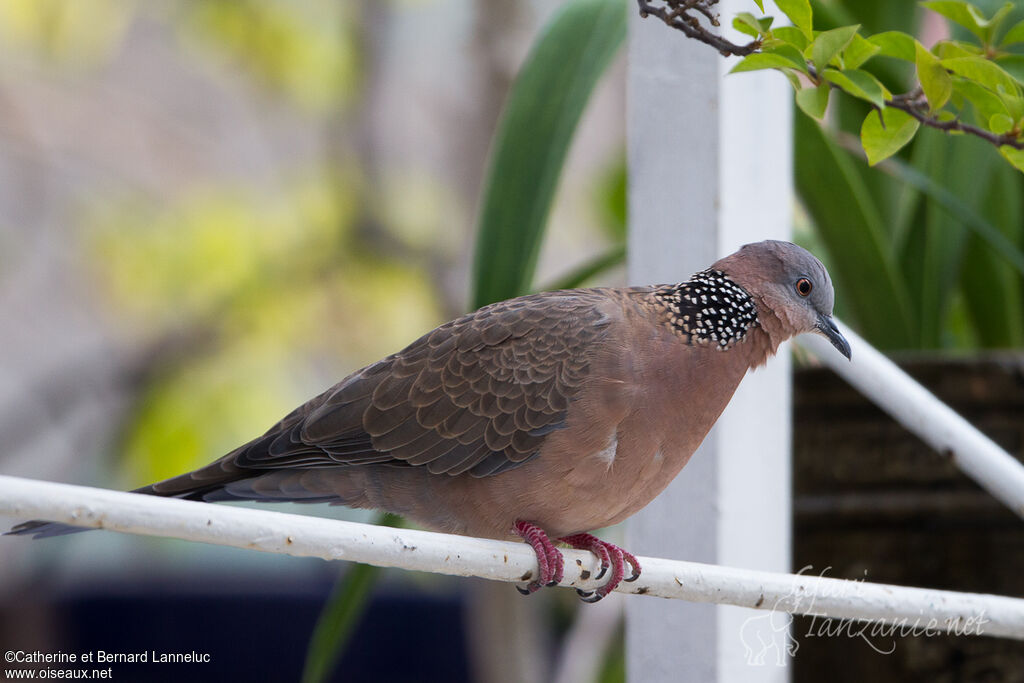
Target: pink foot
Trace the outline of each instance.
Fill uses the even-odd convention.
[[[640,565],[636,557],[627,551],[615,545],[604,541],[590,534],[582,533],[558,539],[576,549],[591,551],[601,561],[601,571],[595,578],[601,578],[610,566],[613,572],[607,582],[592,592],[576,589],[582,600],[590,603],[599,601],[618,586],[621,581],[632,582],[639,578],[641,571]],[[628,578],[624,578],[625,572],[625,565],[628,561],[633,570]]]
[[[517,520],[513,527],[516,534],[523,538],[533,549],[537,557],[539,574],[536,579],[527,584],[525,589],[517,586],[517,590],[526,595],[530,594],[545,586],[557,585],[563,579],[564,559],[561,552],[557,550],[545,532],[538,526],[529,522]]]

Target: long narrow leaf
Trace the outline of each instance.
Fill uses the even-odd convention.
[[[962,222],[951,215],[939,204],[931,202],[925,204],[922,225],[924,241],[920,248],[909,250],[903,254],[902,262],[919,261],[918,281],[910,288],[915,300],[915,308],[920,315],[919,347],[924,348],[937,348],[942,346],[942,331],[968,234]],[[938,188],[942,188],[949,197],[969,196],[973,191],[973,179],[987,176],[991,166],[991,156],[984,155],[978,145],[969,140],[952,140],[937,131],[925,130],[915,143],[915,149],[927,149],[930,153],[924,157],[912,156],[912,165]]]
[[[966,246],[960,272],[961,287],[967,302],[967,312],[975,327],[977,341],[987,347],[1019,346],[1024,340],[1024,308],[1020,283],[1024,277],[1024,252],[1019,245],[1022,230],[1021,186],[1024,182],[1012,168],[1000,163],[986,164],[972,163],[967,167],[973,176],[968,181],[960,180],[961,185],[970,188],[987,188],[985,192],[971,194],[973,201],[969,203],[941,183],[899,158],[891,158],[874,167],[927,201],[972,234]],[[840,136],[838,141],[844,149],[854,154],[863,154],[853,136]],[[914,254],[914,247],[902,240],[895,247],[898,251]],[[953,281],[953,272],[938,273],[947,283],[939,283],[939,288]],[[945,236],[940,233],[931,236],[946,242]],[[925,281],[926,287],[935,288],[936,284]],[[940,140],[944,146],[948,141]]]
[[[875,166],[876,168],[912,187],[940,206],[963,225],[975,233],[992,250],[1002,255],[1003,259],[1024,277],[1024,252],[991,222],[954,194],[935,181],[908,164],[897,158],[891,158]],[[856,139],[844,139],[840,140],[843,148],[854,153],[860,153]]]
[[[1017,260],[1018,273],[1009,264],[1006,251],[994,249],[975,233],[968,242],[961,270],[961,287],[976,337],[982,346],[993,348],[1020,347],[1024,342],[1024,291],[1021,274],[1024,270],[1024,258],[1019,250],[1014,250]],[[1014,240],[1019,244],[1022,232],[1022,179],[1019,173],[1007,165],[996,163],[982,185],[984,189],[978,208],[1000,231],[998,236]]]
[[[495,139],[478,222],[473,295],[474,307],[525,293],[530,286],[541,238],[567,151],[585,105],[597,81],[624,41],[627,17],[625,0],[571,0],[555,16],[531,51],[512,88]],[[367,604],[380,569],[356,563],[340,578],[323,610],[312,635],[302,679],[304,683],[318,683],[328,679]],[[398,526],[400,518],[386,513],[377,523]]]
[[[322,610],[311,637],[301,680],[305,683],[321,683],[330,679],[334,668],[350,638],[352,632],[366,608],[381,569],[375,566],[353,562],[338,580]],[[405,524],[400,516],[384,512],[373,522],[378,525],[400,527]]]
[[[542,287],[542,291],[547,291],[563,289],[572,289],[583,285],[593,278],[609,269],[625,262],[626,256],[626,247],[623,243],[612,247],[606,252],[585,263],[558,280],[546,286]]]
[[[627,0],[570,0],[557,12],[530,53],[509,94],[494,143],[479,216],[474,267],[473,303],[475,307],[526,293],[530,289],[543,233],[569,146],[583,110],[596,83],[621,46],[626,34]]]

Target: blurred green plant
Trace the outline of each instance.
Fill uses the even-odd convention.
[[[104,62],[112,55],[129,25],[135,9],[135,3],[130,0],[84,0],[73,2],[62,0],[6,0],[0,3],[0,37],[6,45],[28,50],[63,68],[90,66]]]
[[[353,19],[358,9],[357,3],[341,3],[328,0],[294,0],[285,4],[274,0],[206,0],[186,3],[180,8],[182,36],[228,58],[263,83],[287,94],[295,102],[314,111],[328,110],[346,102],[357,90],[362,71],[358,35],[358,22]]]
[[[831,103],[827,126],[821,127],[804,115],[795,120],[795,160],[797,189],[842,295],[836,305],[840,315],[859,328],[872,343],[885,349],[957,349],[1021,347],[1024,341],[1024,178],[1002,160],[992,145],[976,136],[947,134],[924,127],[896,155],[880,162],[864,144],[865,118],[879,117],[873,105],[857,98],[841,97]],[[814,3],[814,10],[826,31],[851,21],[872,26],[885,26],[913,36],[920,33],[924,14],[889,3],[875,1]],[[880,69],[879,76],[889,88],[913,88],[915,69]],[[975,12],[1006,21],[1024,13],[1024,8],[1003,9],[992,4]],[[973,101],[954,92],[946,106],[959,108],[958,115],[972,115]],[[952,73],[957,89],[971,89],[976,102],[984,88]],[[949,14],[954,3],[922,3],[925,8]],[[970,31],[951,24],[949,34],[966,38]],[[939,41],[935,48],[940,55],[950,48],[941,46],[961,41]],[[1001,98],[1015,97],[1000,88]]]
[[[377,580],[380,569],[376,566],[364,564],[351,564],[336,584],[322,610],[312,634],[301,679],[302,683],[318,683],[329,679],[365,608]],[[378,525],[401,528],[406,525],[400,516],[385,512],[373,522]]]
[[[676,12],[639,0],[637,6],[690,36],[732,54],[745,55],[732,72],[777,69],[791,81],[801,114],[795,120],[795,169],[798,194],[811,222],[813,241],[821,247],[841,293],[836,310],[877,346],[887,349],[990,348],[1024,346],[1024,195],[1020,173],[1024,142],[1023,54],[1024,6],[995,0],[895,3],[884,0],[780,0],[776,4],[793,25],[779,27],[756,0],[761,16],[746,11],[735,16],[732,25],[754,41],[738,46],[686,21],[691,15],[716,3],[708,0],[683,7],[677,0],[662,0]],[[951,24],[930,49],[921,44],[923,10],[945,18]]]
[[[575,288],[583,286],[593,279],[624,263],[626,256],[627,208],[627,167],[624,153],[604,171],[595,187],[594,196],[594,203],[598,210],[598,221],[610,244],[606,251],[552,282],[547,283],[540,288],[544,291]]]
[[[511,88],[492,146],[490,166],[484,188],[477,230],[477,242],[471,298],[475,307],[528,293],[532,285],[536,260],[566,154],[585,106],[597,82],[625,39],[627,0],[569,0],[556,12],[532,47]],[[328,679],[371,595],[381,569],[358,564],[344,571],[321,615],[310,643],[302,683],[318,683]],[[624,234],[625,165],[613,171],[606,183],[620,186],[621,205],[607,205],[609,232]],[[620,246],[594,264],[568,276],[567,287],[622,259],[624,248]]]
[[[568,148],[585,105],[597,81],[625,40],[627,9],[625,0],[572,0],[563,5],[534,44],[510,91],[495,137],[478,220],[472,299],[474,308],[529,292],[532,286],[537,256]]]
[[[284,94],[297,105],[313,112],[327,112],[347,103],[359,88],[362,71],[357,4],[320,0],[294,0],[285,4],[274,0],[218,0],[165,4],[118,0],[6,0],[0,4],[0,36],[6,44],[40,55],[61,68],[85,68],[103,64],[114,56],[133,20],[144,13],[172,13],[174,26],[182,40],[202,49],[193,52],[215,54],[263,85]]]
[[[1002,155],[1017,168],[1024,171],[1024,99],[1019,78],[1024,77],[1024,57],[1012,51],[1024,40],[1024,24],[1007,22],[1016,8],[1010,1],[987,13],[975,4],[952,0],[930,0],[921,4],[972,33],[972,40],[942,39],[928,49],[910,32],[891,29],[872,35],[861,35],[862,23],[823,27],[816,20],[811,0],[777,0],[777,7],[793,24],[773,28],[774,17],[741,12],[731,21],[734,29],[754,39],[746,45],[737,45],[709,32],[697,20],[697,15],[713,16],[711,9],[718,0],[663,0],[664,4],[637,0],[641,13],[657,16],[668,25],[717,46],[723,53],[744,56],[731,72],[773,69],[785,74],[796,91],[796,103],[807,115],[820,119],[825,115],[831,91],[838,90],[873,106],[861,120],[860,139],[871,165],[891,156],[911,140],[921,126],[978,137],[998,147]],[[902,61],[916,68],[917,80],[895,95],[875,71],[875,57]],[[764,15],[762,0],[753,0]]]

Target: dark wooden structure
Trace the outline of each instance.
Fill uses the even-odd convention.
[[[794,569],[812,565],[810,573],[848,579],[1024,597],[1024,522],[960,472],[947,456],[935,452],[825,368],[798,371],[794,389]],[[969,681],[1024,682],[1024,642],[982,637],[861,637],[859,625],[841,626],[801,617],[792,624],[800,646],[793,664],[793,682]],[[1024,353],[974,359],[906,360],[904,369],[1011,453],[1024,461]]]

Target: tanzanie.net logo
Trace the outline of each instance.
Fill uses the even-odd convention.
[[[911,637],[930,637],[947,634],[959,636],[984,634],[984,626],[989,622],[983,609],[975,614],[946,619],[921,615],[899,615],[899,604],[894,601],[892,605],[893,616],[883,621],[866,621],[853,617],[828,617],[824,610],[815,610],[818,601],[833,603],[837,600],[850,599],[852,604],[861,593],[866,576],[858,579],[835,579],[825,577],[832,567],[826,567],[817,575],[809,575],[814,568],[808,564],[796,574],[788,592],[776,598],[770,609],[750,617],[744,621],[739,634],[747,664],[754,666],[774,665],[785,666],[786,656],[795,657],[800,645],[796,635],[805,638],[842,637],[860,639],[875,652],[885,655],[896,651],[897,639]],[[793,612],[802,614],[810,618],[798,624],[799,629],[795,632]]]

